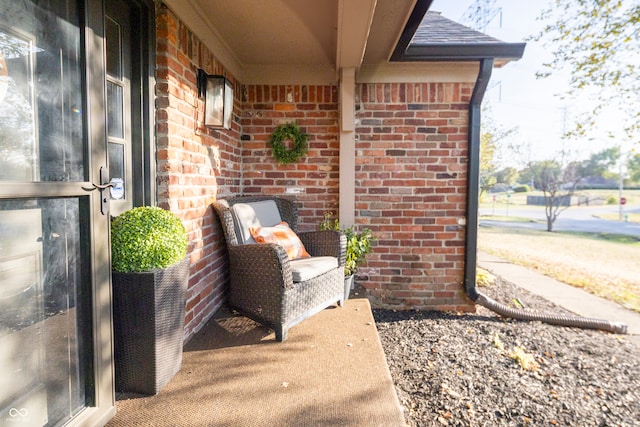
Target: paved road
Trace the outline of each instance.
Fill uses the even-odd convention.
[[[605,213],[619,215],[619,206],[591,206],[571,207],[561,212],[554,224],[554,230],[565,231],[600,232],[622,234],[640,237],[640,223],[634,223],[615,220],[607,220],[596,217]],[[542,230],[546,230],[546,218],[543,207],[529,206],[509,206],[508,213],[505,205],[494,208],[483,208],[479,210],[480,216],[489,215],[511,216],[522,218],[530,218],[533,222],[518,222],[496,221],[481,219],[479,224],[522,227]],[[624,213],[640,213],[640,205],[624,206]]]

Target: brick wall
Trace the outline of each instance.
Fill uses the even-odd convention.
[[[338,90],[337,86],[276,86],[248,85],[243,87],[242,102],[242,169],[243,173],[242,190],[243,194],[273,194],[296,199],[299,210],[299,231],[316,230],[325,210],[337,211],[339,184],[339,157]],[[271,150],[268,146],[268,139],[277,126],[291,122],[297,123],[308,136],[308,154],[293,164],[279,165],[271,155]]]
[[[224,238],[210,206],[217,197],[238,193],[240,184],[240,125],[236,119],[230,131],[218,131],[203,127],[204,103],[197,95],[196,77],[197,69],[201,68],[210,74],[226,74],[214,56],[166,6],[159,4],[156,9],[156,98],[157,198],[158,205],[175,213],[181,218],[189,234],[191,263],[189,286],[187,296],[185,331],[187,340],[223,303],[228,281],[224,243]],[[235,85],[237,94],[239,85],[231,78]]]
[[[468,106],[473,84],[448,84],[426,83],[422,84],[358,84],[356,95],[356,221],[359,227],[369,227],[378,238],[374,253],[368,255],[366,267],[362,269],[359,282],[366,287],[380,305],[398,308],[421,308],[473,311],[473,304],[465,297],[463,288],[465,235],[463,223],[466,215],[466,187]]]
[[[339,188],[339,120],[338,87],[330,85],[244,85],[226,72],[214,56],[169,9],[159,3],[156,12],[157,45],[156,104],[156,123],[158,204],[178,214],[189,231],[191,264],[185,332],[187,340],[224,303],[228,282],[224,239],[210,206],[216,198],[240,194],[274,194],[297,199],[300,217],[299,230],[315,230],[326,210],[338,212]],[[466,188],[468,104],[473,84],[362,84],[357,86],[356,169],[356,226],[370,228],[379,240],[357,280],[369,290],[374,302],[387,307],[473,310],[473,306],[463,293],[464,231]],[[196,74],[198,67],[210,74],[225,74],[233,82],[235,96],[234,117],[232,130],[219,131],[203,127],[204,103],[197,97]],[[272,157],[267,141],[277,125],[295,121],[309,137],[307,155],[292,165],[279,165]]]

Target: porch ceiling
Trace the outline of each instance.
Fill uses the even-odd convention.
[[[164,1],[214,52],[223,65],[244,83],[262,84],[303,83],[332,83],[337,81],[340,69],[350,67],[359,68],[366,54],[367,63],[387,62],[401,35],[415,4],[423,0],[174,0]]]

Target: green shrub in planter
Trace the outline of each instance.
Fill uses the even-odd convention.
[[[160,268],[165,268],[185,259],[188,243],[188,237],[185,229],[180,219],[174,214],[158,207],[143,206],[129,210],[114,218],[111,223],[111,242],[112,270],[119,272],[137,272],[148,271]]]
[[[338,219],[331,219],[332,213],[328,212],[324,214],[324,218],[320,225],[320,230],[331,230],[345,232],[347,244],[346,249],[345,272],[345,277],[351,276],[356,272],[358,265],[365,261],[365,256],[372,251],[372,243],[375,239],[370,230],[366,228],[357,233],[352,226],[342,230]]]
[[[186,254],[188,243],[187,233],[179,218],[172,213],[157,207],[139,207],[127,211],[112,220],[111,227],[113,307],[114,319],[114,355],[116,391],[141,393],[152,395],[157,394],[164,386],[181,368],[184,331],[186,292],[188,284],[190,260]]]

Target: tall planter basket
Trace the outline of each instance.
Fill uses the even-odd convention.
[[[112,272],[115,342],[114,346],[116,390],[120,392],[132,392],[153,395],[157,394],[181,368],[183,347],[186,292],[189,273],[189,256],[185,259],[164,269],[157,269],[149,272],[131,273]]]

